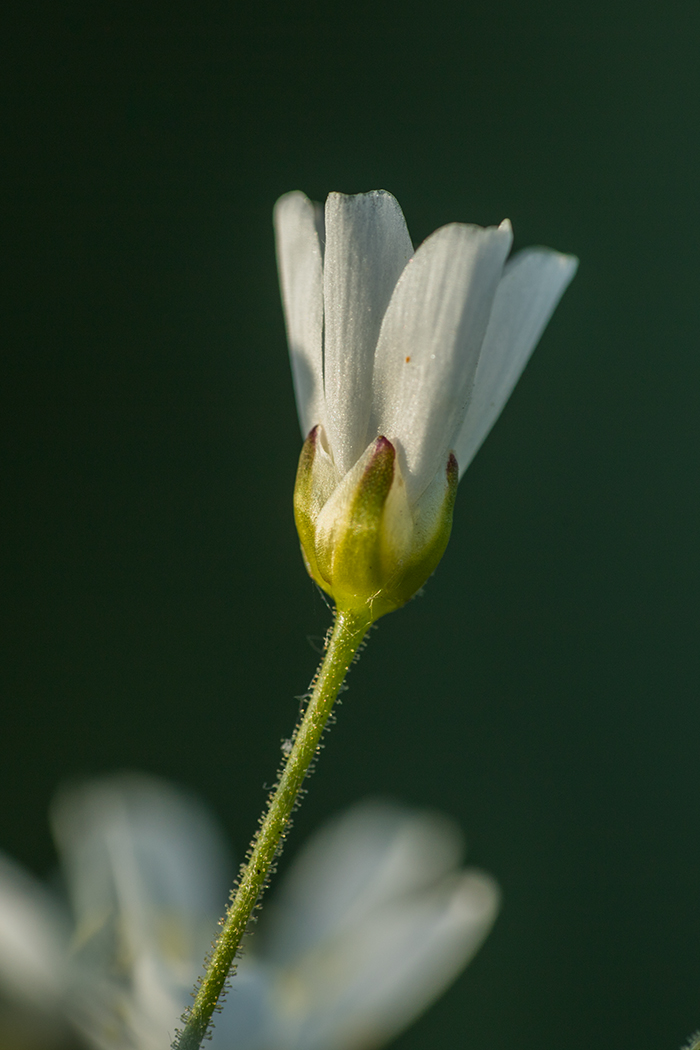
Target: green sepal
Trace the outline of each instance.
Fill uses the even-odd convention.
[[[420,506],[414,534],[413,552],[402,566],[401,571],[397,578],[387,584],[382,600],[390,605],[385,611],[400,608],[421,589],[436,569],[447,547],[451,532],[459,475],[456,457],[451,452],[445,472],[446,485],[441,498],[431,507]]]
[[[313,428],[305,440],[300,456],[297,470],[293,500],[295,521],[305,565],[310,576],[328,593],[332,595],[329,581],[324,578],[320,571],[316,556],[316,532],[315,523],[322,508],[332,491],[324,492],[325,486],[319,483],[317,446],[320,439],[320,427]]]
[[[339,492],[340,513],[330,529],[324,529],[322,524],[317,530],[317,556],[322,575],[332,582],[332,595],[339,610],[356,611],[365,607],[370,600],[381,591],[389,570],[382,540],[386,503],[394,481],[396,453],[391,443],[386,438],[378,437],[363,458],[360,475],[346,503]]]

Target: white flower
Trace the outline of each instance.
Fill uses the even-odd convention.
[[[442,817],[378,803],[357,806],[316,834],[297,860],[266,912],[234,979],[214,1031],[213,1050],[364,1050],[381,1045],[414,1019],[454,979],[485,938],[498,908],[498,890],[488,875],[458,868],[462,845],[458,831]],[[23,1008],[24,1036],[27,1017],[41,1018],[41,1046],[60,1039],[71,1024],[95,1050],[167,1050],[226,901],[225,884],[231,873],[219,836],[207,812],[189,797],[149,777],[122,776],[98,781],[62,794],[53,809],[53,824],[74,916],[72,932],[68,909],[8,859],[0,864],[0,992]]]
[[[194,800],[148,777],[124,776],[101,780],[60,793],[52,806],[51,821],[70,904],[53,896],[6,858],[0,867],[0,991],[27,1007],[40,1004],[45,1014],[51,1012],[57,1026],[71,1024],[97,1050],[161,1050],[167,1046],[213,934],[217,914],[226,895],[225,856],[220,837],[209,814]],[[17,969],[18,951],[24,965]]]
[[[414,252],[401,209],[391,193],[376,191],[354,196],[330,193],[324,211],[297,191],[278,200],[274,216],[280,277],[298,412],[305,445],[298,482],[297,523],[309,572],[342,608],[373,604],[371,619],[405,602],[435,567],[448,541],[455,481],[450,472],[462,476],[502,410],[557,303],[575,273],[577,260],[545,248],[526,249],[506,261],[513,241],[510,222],[488,228],[454,223],[438,229]],[[336,550],[347,538],[361,477],[372,474],[378,455],[385,472],[391,459],[392,474],[382,505],[385,521],[377,524],[375,540],[340,563]],[[357,585],[348,578],[362,576],[362,558],[377,562],[379,548],[384,565]],[[430,547],[422,580],[415,586],[415,561]],[[390,579],[388,599],[378,599],[379,590],[385,592]]]

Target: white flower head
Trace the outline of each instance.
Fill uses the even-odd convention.
[[[62,1034],[71,1025],[94,1050],[161,1050],[168,1045],[212,939],[226,893],[225,849],[210,815],[196,800],[156,779],[132,774],[100,779],[59,792],[50,810],[68,900],[50,893],[7,858],[0,857],[0,996],[52,1017],[55,1031]]]
[[[323,209],[295,190],[277,201],[274,215],[281,286],[299,418],[305,443],[297,479],[294,513],[309,574],[333,597],[339,609],[365,609],[371,621],[406,602],[436,567],[449,537],[456,485],[498,417],[577,266],[576,259],[545,248],[527,249],[508,259],[513,237],[509,221],[488,228],[456,223],[437,229],[415,252],[398,201],[384,190],[350,196],[331,192]]]
[[[350,809],[315,835],[289,870],[248,945],[221,1012],[216,1017],[211,1050],[370,1050],[383,1044],[420,1014],[456,977],[486,937],[498,909],[498,890],[489,875],[460,867],[461,833],[442,816],[383,803],[365,803]],[[0,858],[0,996],[21,1005],[23,1034],[31,1017],[44,1046],[60,1042],[72,1025],[93,1050],[165,1050],[173,1037],[225,905],[225,885],[232,872],[209,812],[187,795],[151,777],[119,776],[91,782],[61,794],[53,808],[53,823],[71,905],[73,930],[67,906],[10,861]]]

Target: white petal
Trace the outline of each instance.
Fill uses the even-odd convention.
[[[85,969],[82,982],[73,989],[69,1015],[74,1026],[83,1033],[85,1044],[97,1050],[162,1050],[166,1042],[172,1041],[191,987],[171,987],[164,981],[159,961],[153,957],[139,956],[126,974],[123,969],[123,959],[114,958],[112,970],[102,972],[94,967]]]
[[[405,458],[405,475],[410,498],[415,501],[444,465],[464,418],[492,305],[512,239],[510,224],[504,223],[498,229],[454,224],[439,229],[422,244],[401,277],[389,305],[380,334],[375,365],[372,429],[397,442]]]
[[[402,212],[395,198],[384,190],[352,196],[332,192],[326,202],[326,242],[324,262],[325,347],[324,352],[324,376],[329,438],[336,465],[342,475],[349,470],[368,445],[367,431],[370,411],[373,359],[382,319],[397,281],[413,250]]]
[[[476,872],[466,872],[444,878],[437,886],[397,898],[307,954],[280,976],[277,1000],[280,1028],[277,1045],[293,1050],[368,1050],[389,1040],[421,1013],[454,979],[480,946],[492,923],[498,907],[498,891],[491,878]]]
[[[547,249],[537,248],[518,253],[507,265],[495,297],[491,318],[484,340],[473,393],[462,428],[454,445],[461,476],[468,466],[504,407],[560,298],[574,275],[578,264],[576,259]]]
[[[229,983],[222,1012],[214,1015],[214,1026],[210,1045],[212,1050],[278,1050],[278,1045],[271,1037],[271,1029],[274,1030],[274,1005],[270,1002],[271,984],[271,971],[252,956],[248,947],[237,966],[236,975]]]
[[[53,899],[39,883],[13,863],[10,859],[0,855],[0,990],[40,1008],[48,1009],[57,1005],[67,977],[68,963],[66,953],[69,933],[67,918]]]
[[[463,840],[460,830],[451,822],[437,813],[412,811],[388,804],[375,802],[358,805],[317,833],[298,857],[275,898],[264,910],[266,957],[278,965],[286,963],[318,944],[355,925],[390,901],[431,884],[456,866],[463,852]]]
[[[107,965],[114,952],[134,968],[139,958],[156,954],[174,981],[188,980],[200,961],[197,957],[208,945],[214,923],[225,903],[228,865],[218,831],[207,811],[192,798],[153,778],[126,775],[95,781],[60,794],[52,810],[52,825],[64,866],[78,924],[76,940],[83,959],[94,958],[95,966]]]
[[[323,307],[323,269],[322,244],[319,236],[317,207],[302,192],[295,191],[282,196],[275,205],[274,220],[278,264],[298,414],[303,437],[318,423],[323,423],[325,418],[323,388],[322,361]]]

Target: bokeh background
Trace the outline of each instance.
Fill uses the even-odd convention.
[[[562,1050],[677,1048],[700,1023],[700,819],[698,673],[700,472],[698,251],[699,7],[688,0],[639,0],[337,3],[132,1],[124,3],[22,3],[5,9],[3,35],[2,431],[1,846],[41,876],[56,865],[45,813],[56,786],[67,779],[126,768],[158,773],[191,787],[211,804],[241,855],[314,667],[330,613],[303,571],[292,521],[291,495],[299,442],[277,287],[270,216],[277,195],[296,187],[321,200],[329,190],[390,189],[400,200],[416,243],[447,221],[514,222],[517,248],[538,242],[580,255],[581,267],[502,418],[461,485],[451,548],[423,597],[380,624],[356,670],[293,834],[297,845],[324,817],[371,793],[451,813],[467,831],[471,861],[497,875],[505,907],[484,949],[452,990],[394,1045],[399,1050],[444,1046]]]

